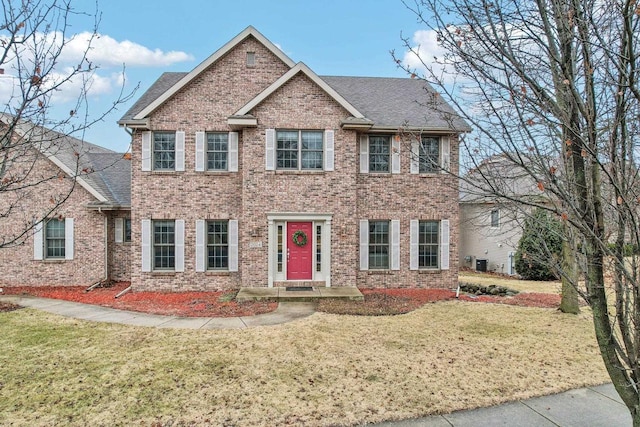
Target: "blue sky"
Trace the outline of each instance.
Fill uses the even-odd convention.
[[[193,0],[169,1],[100,0],[98,5],[101,15],[99,27],[100,39],[95,42],[90,58],[98,67],[89,100],[90,112],[95,114],[106,109],[117,98],[121,83],[120,79],[123,63],[125,67],[125,91],[129,91],[139,83],[140,87],[132,99],[87,132],[83,139],[119,151],[127,151],[131,137],[115,123],[124,113],[164,71],[189,71],[251,24],[266,37],[281,48],[292,60],[304,62],[319,75],[347,75],[397,77],[407,77],[391,58],[389,51],[393,49],[402,57],[404,53],[401,34],[412,39],[418,30],[425,30],[417,22],[416,17],[398,0],[329,0],[317,1],[273,0],[197,1]],[[92,29],[89,21],[78,20],[73,22],[72,33],[81,34]],[[91,11],[95,4],[89,0],[81,0],[73,3],[75,8]],[[62,95],[54,106],[67,114],[69,105]],[[73,91],[68,91],[68,98],[72,98]]]

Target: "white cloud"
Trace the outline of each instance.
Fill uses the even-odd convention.
[[[425,74],[428,79],[432,76],[443,82],[449,82],[454,80],[453,67],[447,64],[446,57],[447,51],[437,42],[437,33],[433,30],[417,30],[412,37],[413,46],[405,52],[403,59],[403,64],[408,68],[415,71],[420,74]]]
[[[63,55],[63,60],[71,61],[80,59],[91,42],[91,47],[87,54],[89,61],[102,67],[122,66],[123,64],[127,67],[164,67],[175,63],[193,60],[193,56],[181,51],[173,51],[165,52],[157,48],[153,50],[134,42],[128,40],[118,41],[107,35],[98,34],[92,39],[92,33],[84,32],[74,36],[66,46]]]

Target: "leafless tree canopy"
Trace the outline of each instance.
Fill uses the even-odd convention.
[[[536,185],[538,194],[531,197],[515,197],[508,189],[509,174],[476,174],[466,182],[467,189],[499,199],[516,209],[539,207],[550,211],[564,222],[565,241],[569,242],[585,285],[579,286],[574,275],[563,272],[579,290],[593,311],[596,334],[606,367],[616,387],[632,414],[635,425],[640,425],[640,396],[638,392],[640,336],[640,297],[637,250],[640,244],[640,188],[638,163],[639,147],[639,112],[638,60],[640,9],[635,0],[541,0],[529,1],[507,0],[486,1],[464,0],[407,0],[405,4],[435,37],[443,52],[435,58],[408,39],[404,43],[422,63],[418,71],[397,57],[397,62],[410,73],[420,74],[443,94],[474,128],[474,133],[462,141],[464,169],[476,171],[484,159],[497,155],[506,160],[518,175],[524,175]]]
[[[97,9],[82,11],[75,8],[70,0],[1,0],[2,8],[0,20],[0,248],[21,243],[31,234],[34,225],[48,217],[55,216],[57,210],[69,197],[76,185],[77,178],[95,172],[83,159],[83,154],[97,147],[83,143],[83,132],[128,98],[121,93],[114,101],[110,110],[94,115],[89,111],[88,94],[96,67],[89,59],[92,42],[98,35],[99,14]],[[76,64],[72,67],[63,67],[61,63],[65,50],[75,35],[71,32],[72,24],[77,19],[89,22],[93,27]],[[64,173],[58,168],[42,168],[40,162],[50,156],[69,155],[75,155],[74,167]],[[56,109],[56,95],[73,94],[72,106],[63,115]],[[34,211],[34,200],[45,201]]]

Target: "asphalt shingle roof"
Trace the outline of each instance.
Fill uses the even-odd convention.
[[[185,76],[189,73],[186,72],[164,72],[135,103],[123,116],[120,120],[122,121],[131,120],[141,111],[164,93]]]

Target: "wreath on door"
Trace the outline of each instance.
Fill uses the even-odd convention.
[[[297,246],[302,247],[306,245],[308,240],[305,232],[301,230],[298,230],[293,234],[292,239],[293,241]]]

